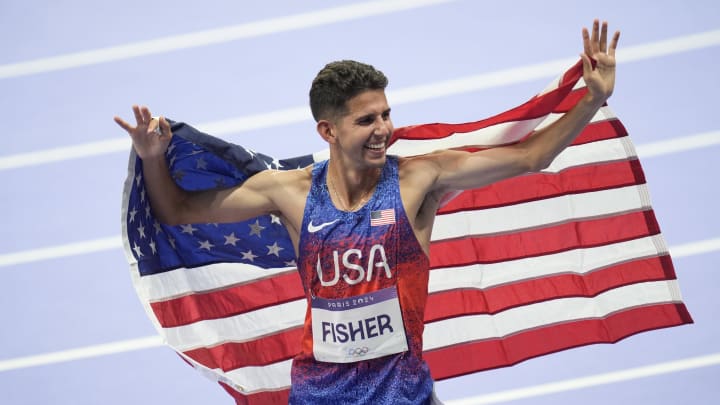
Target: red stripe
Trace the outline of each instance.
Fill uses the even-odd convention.
[[[594,165],[568,168],[558,173],[538,173],[507,179],[479,189],[465,191],[456,197],[438,211],[439,215],[460,211],[475,209],[491,208],[555,197],[564,195],[603,190],[641,184],[645,184],[645,178],[638,160],[630,160],[605,163]]]
[[[194,349],[183,353],[190,358],[206,367],[215,369],[217,368],[228,371],[247,366],[262,366],[290,359],[300,352],[303,327],[295,328],[247,342],[237,343],[225,343],[213,347]]]
[[[218,319],[243,313],[282,303],[288,302],[302,298],[304,294],[298,272],[294,271],[221,290],[195,294],[150,304],[158,320],[163,327],[173,327],[185,325],[202,320]]]
[[[428,139],[440,139],[455,133],[462,133],[474,131],[506,122],[531,119],[549,114],[570,94],[575,83],[571,82],[566,82],[557,88],[541,96],[533,98],[521,105],[513,109],[486,119],[469,123],[455,124],[429,124],[399,128],[394,131],[390,144],[400,139],[413,139],[417,140]],[[586,91],[581,89],[574,92]]]
[[[454,377],[474,372],[513,365],[528,359],[570,348],[597,343],[614,343],[633,334],[661,328],[676,326],[693,322],[685,306],[681,304],[668,303],[634,308],[617,312],[605,318],[574,321],[562,324],[555,324],[514,334],[503,338],[466,343],[424,352],[424,357],[430,365],[433,377],[438,380]]]
[[[635,260],[612,266],[583,275],[575,274],[562,274],[518,281],[484,289],[461,289],[434,293],[429,296],[426,308],[425,323],[466,315],[485,314],[495,314],[508,309],[559,298],[578,297],[592,297],[614,288],[641,282],[676,279],[670,256],[660,256]]]
[[[236,402],[237,405],[271,405],[288,404],[289,388],[283,389],[276,391],[268,391],[250,394],[246,395],[242,394],[226,384],[222,382],[218,383],[231,395]]]
[[[505,234],[465,238],[433,242],[430,247],[431,268],[450,267],[482,263],[492,263],[565,251],[580,248],[595,247],[657,234],[659,230],[653,212],[649,210],[616,215],[604,218],[583,220]]]

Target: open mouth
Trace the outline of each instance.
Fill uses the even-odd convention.
[[[371,150],[378,151],[380,151],[384,149],[385,147],[385,143],[383,142],[378,142],[380,143],[376,143],[368,144],[364,145],[364,148]]]

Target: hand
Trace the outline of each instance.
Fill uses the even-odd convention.
[[[167,149],[172,136],[172,132],[169,124],[163,116],[158,119],[153,118],[148,108],[144,106],[139,107],[135,104],[132,108],[136,119],[137,126],[134,127],[117,116],[113,119],[117,124],[128,132],[132,139],[134,149],[138,155],[142,160],[162,157]]]
[[[583,62],[583,77],[589,91],[589,96],[595,101],[601,104],[612,94],[615,82],[615,51],[619,40],[620,32],[616,30],[608,49],[607,42],[607,22],[603,22],[600,29],[598,20],[594,20],[591,37],[586,28],[582,30],[584,53],[580,55]],[[595,69],[592,66],[591,59],[596,61]]]

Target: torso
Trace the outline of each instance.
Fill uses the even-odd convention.
[[[422,360],[422,338],[424,309],[426,300],[429,262],[425,247],[417,238],[412,219],[417,219],[419,215],[408,215],[405,210],[404,196],[398,181],[398,164],[396,158],[389,157],[373,195],[366,204],[354,212],[340,211],[333,203],[325,183],[327,162],[318,163],[310,176],[302,218],[288,227],[298,252],[298,267],[309,302],[301,353],[294,361],[291,400],[317,400],[318,389],[324,391],[321,396],[337,398],[340,394],[381,403],[392,398],[394,402],[406,397],[408,404],[426,398],[433,389],[428,367]],[[318,363],[313,356],[312,318],[310,308],[311,296],[333,299],[351,297],[371,292],[397,288],[402,316],[401,321],[407,337],[407,351],[370,360],[347,363]],[[372,221],[371,217],[381,212],[392,212],[394,219]],[[376,383],[383,380],[382,390]],[[297,219],[285,217],[290,223]]]

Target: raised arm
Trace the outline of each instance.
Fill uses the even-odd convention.
[[[433,189],[437,191],[469,189],[484,186],[503,179],[529,172],[542,170],[548,166],[558,154],[568,146],[589,122],[613,91],[615,82],[615,53],[620,33],[615,32],[608,47],[607,23],[594,20],[592,34],[584,27],[582,33],[584,51],[581,55],[583,63],[583,78],[587,86],[588,92],[567,114],[552,124],[536,132],[525,141],[510,146],[493,148],[474,153],[455,151],[443,151],[435,154],[429,159],[437,174]],[[596,66],[592,66],[591,59],[596,60]]]
[[[229,189],[198,192],[188,192],[178,187],[171,177],[165,157],[165,153],[173,136],[169,123],[162,117],[153,120],[148,107],[132,106],[136,121],[135,127],[118,117],[114,117],[115,122],[129,133],[132,139],[134,149],[143,162],[143,175],[152,209],[158,219],[165,224],[174,225],[190,223],[213,222],[228,222],[239,221],[277,210],[269,194],[274,188],[275,178],[269,173],[262,172],[252,177],[241,186]]]

